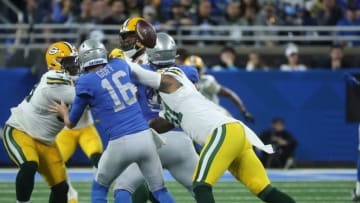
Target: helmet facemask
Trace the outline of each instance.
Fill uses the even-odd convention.
[[[63,57],[60,62],[61,65],[63,69],[65,69],[71,76],[75,76],[79,74],[79,69],[80,69],[78,61],[78,56],[66,56],[68,57]]]
[[[139,41],[135,32],[131,31],[131,32],[120,33],[120,49],[124,51],[125,55],[130,58],[134,56],[138,51],[142,50],[144,47]]]

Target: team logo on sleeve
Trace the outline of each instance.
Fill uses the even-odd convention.
[[[47,52],[51,55],[53,55],[59,52],[59,48],[55,47],[53,47]]]

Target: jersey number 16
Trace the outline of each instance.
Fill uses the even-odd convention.
[[[101,84],[103,88],[107,90],[111,97],[114,103],[114,111],[117,112],[125,108],[125,104],[130,105],[134,104],[137,100],[136,95],[135,97],[136,90],[136,86],[129,82],[123,84],[120,82],[120,78],[128,76],[127,75],[127,73],[123,71],[118,71],[113,74],[112,73],[112,78],[113,86],[107,78],[103,79],[102,78]],[[123,104],[120,100],[121,97],[124,102]]]

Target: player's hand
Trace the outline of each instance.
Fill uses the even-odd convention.
[[[254,118],[249,112],[245,111],[243,114],[244,117],[247,122],[251,123],[255,123],[255,119]]]
[[[52,104],[49,105],[48,110],[51,112],[57,113],[63,118],[67,116],[68,114],[68,108],[64,102],[62,101],[61,100],[60,104],[54,101],[53,100]]]

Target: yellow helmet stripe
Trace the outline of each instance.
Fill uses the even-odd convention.
[[[139,20],[144,20],[143,18],[139,17],[132,17],[134,18],[130,18],[125,21],[120,27],[120,33],[125,32],[129,32],[136,31],[136,25]]]

